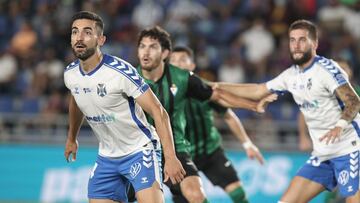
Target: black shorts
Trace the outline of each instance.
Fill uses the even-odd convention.
[[[208,155],[204,155],[197,158],[194,161],[199,170],[203,172],[208,179],[215,185],[217,185],[224,189],[225,189],[225,187],[231,183],[239,181],[236,170],[234,168],[230,160],[227,159],[222,148],[220,146],[219,148],[215,150],[212,154]]]
[[[195,165],[192,159],[190,154],[183,152],[179,152],[181,153],[176,153],[177,157],[181,163],[186,173],[185,177],[192,176],[199,176],[197,167]],[[170,179],[165,183],[169,188],[173,195],[181,194],[180,185],[181,184],[172,184]]]

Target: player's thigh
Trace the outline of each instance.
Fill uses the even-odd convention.
[[[152,187],[144,189],[141,190],[136,193],[137,202],[140,203],[162,203],[164,202],[164,198],[163,193],[158,182],[154,182],[152,186]]]
[[[324,186],[319,183],[310,180],[300,176],[295,176],[292,180],[289,186],[284,194],[281,199],[281,202],[292,203],[304,203],[308,202],[313,198],[320,193],[325,190]]]
[[[195,164],[202,167],[198,167],[212,183],[219,186],[228,192],[229,192],[236,188],[240,186],[240,181],[237,175],[237,173],[231,162],[225,155],[223,149],[219,148],[211,154],[201,158],[195,160]]]
[[[345,198],[354,196],[359,191],[360,175],[359,177],[360,169],[359,165],[360,159],[360,155],[359,151],[356,151],[342,156],[331,159],[330,162],[333,163],[335,170],[335,177],[337,181],[338,189],[340,196],[345,197]]]
[[[88,187],[88,198],[96,200],[109,200],[122,201],[126,201],[126,195],[125,191],[127,191],[129,184],[124,177],[119,174],[117,170],[119,164],[119,160],[115,160],[99,156],[98,157],[89,178]]]
[[[358,192],[354,195],[346,198],[346,203],[359,203],[360,201],[360,190],[358,191],[356,191]]]
[[[129,157],[129,162],[122,168],[121,172],[131,183],[134,189],[135,193],[137,193],[142,190],[154,187],[153,186],[156,182],[160,189],[162,189],[162,182],[161,163],[161,159],[160,155],[161,151],[151,149],[147,149],[141,151],[134,154]]]

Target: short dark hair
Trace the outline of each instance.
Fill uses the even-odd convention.
[[[318,38],[318,33],[317,26],[313,23],[310,21],[302,19],[301,19],[293,22],[290,26],[288,31],[290,34],[290,31],[297,29],[304,29],[309,31],[309,35],[312,40],[317,40]]]
[[[155,27],[147,29],[142,30],[139,35],[137,44],[139,47],[141,40],[145,37],[150,37],[150,38],[158,40],[163,50],[167,50],[172,51],[172,45],[170,35],[168,32],[159,26],[155,26]]]
[[[192,61],[194,58],[194,53],[192,49],[187,46],[178,46],[174,47],[172,52],[185,52],[191,59]]]
[[[99,33],[102,34],[104,29],[104,23],[101,17],[95,13],[88,11],[81,11],[73,15],[71,23],[72,25],[74,21],[80,19],[86,19],[90,20],[95,21],[95,24],[98,29]]]

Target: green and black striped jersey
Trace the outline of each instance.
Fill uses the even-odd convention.
[[[195,158],[198,156],[212,154],[221,144],[221,135],[217,129],[214,125],[214,111],[223,116],[228,109],[210,101],[201,102],[193,99],[188,99],[186,106],[186,117],[187,121],[186,132],[186,139],[190,140],[191,146],[191,155]]]
[[[187,71],[174,66],[170,64],[166,64],[164,68],[164,72],[161,78],[157,81],[152,81],[145,78],[145,82],[149,85],[152,90],[164,107],[168,113],[170,118],[171,125],[173,133],[176,152],[190,152],[190,144],[185,138],[185,128],[186,124],[185,111],[185,106],[187,99],[194,98],[199,100],[204,101],[208,100],[212,95],[212,91],[211,87],[205,84],[201,79]],[[149,122],[154,126],[154,120],[149,116],[147,116]],[[143,76],[142,72],[141,67],[138,67],[138,71],[141,76]]]

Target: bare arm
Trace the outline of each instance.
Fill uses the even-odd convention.
[[[65,150],[64,154],[67,161],[69,162],[69,157],[71,153],[72,155],[72,161],[76,161],[76,155],[78,147],[77,137],[82,123],[84,118],[83,114],[77,105],[75,100],[73,96],[71,94],[70,98],[69,107],[69,126],[67,138],[65,148]]]
[[[326,144],[330,143],[329,142],[333,143],[338,139],[341,134],[342,130],[350,123],[359,112],[360,108],[360,100],[353,89],[349,84],[344,84],[336,89],[335,92],[336,96],[340,98],[341,101],[345,104],[345,108],[343,109],[342,114],[340,119],[336,124],[333,129],[320,138],[320,141],[326,140]]]
[[[345,106],[345,107],[342,113],[341,119],[343,119],[349,122],[351,122],[359,111],[360,111],[360,99],[357,95],[353,89],[349,84],[346,84],[339,87],[335,90],[336,95],[344,102]]]
[[[217,85],[215,85],[215,89],[217,88],[221,90],[226,91],[240,97],[252,100],[256,100],[257,101],[263,98],[269,94],[271,93],[267,88],[265,84],[266,83],[258,84],[254,84],[256,83],[250,84],[251,83],[243,84],[226,83],[220,82],[222,83],[217,83]]]
[[[298,124],[299,142],[299,149],[303,151],[307,151],[312,149],[312,143],[310,138],[309,135],[307,126],[305,122],[304,115],[300,112],[299,111],[298,118]]]
[[[258,103],[249,99],[245,99],[237,96],[229,92],[219,89],[215,89],[210,99],[211,100],[216,102],[225,107],[232,108],[241,108],[253,111],[256,111],[257,104]]]
[[[259,161],[260,165],[264,163],[264,159],[261,153],[258,149],[252,142],[248,136],[240,120],[239,119],[231,109],[228,109],[224,116],[225,121],[229,127],[232,132],[232,134],[238,138],[243,145],[247,154],[248,157],[252,159],[255,158]]]
[[[177,158],[175,153],[175,149],[173,140],[173,136],[171,128],[170,121],[168,114],[159,101],[149,88],[146,92],[137,98],[136,97],[136,102],[141,106],[143,110],[149,114],[154,119],[156,130],[160,138],[164,153],[165,163],[165,168],[164,166],[165,173],[165,177],[164,181],[166,182],[169,177],[174,184],[180,182],[184,177],[185,172],[180,162]]]

